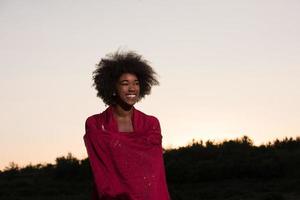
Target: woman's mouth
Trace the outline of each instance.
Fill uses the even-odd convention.
[[[137,97],[136,96],[136,94],[127,94],[126,97],[133,98]]]

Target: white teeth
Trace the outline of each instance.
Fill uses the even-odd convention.
[[[128,97],[132,98],[136,96],[137,95],[125,95]]]

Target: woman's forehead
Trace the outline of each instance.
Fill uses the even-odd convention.
[[[134,80],[132,81],[137,80],[138,80],[138,78],[135,74],[129,73],[123,73],[119,78],[120,81],[125,80]]]

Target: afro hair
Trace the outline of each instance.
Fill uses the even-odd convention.
[[[139,81],[140,89],[140,93],[139,100],[149,94],[150,94],[152,85],[158,85],[159,83],[156,78],[156,73],[149,64],[147,60],[143,59],[142,56],[132,51],[126,52],[122,52],[118,51],[111,54],[106,55],[106,57],[101,59],[98,65],[97,63],[96,69],[93,73],[93,78],[94,82],[93,85],[97,91],[97,96],[101,98],[105,104],[110,105],[116,104],[116,97],[112,95],[116,90],[116,84],[121,75],[125,73],[128,73],[136,75]]]

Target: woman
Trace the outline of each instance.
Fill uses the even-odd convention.
[[[93,80],[98,95],[103,101],[108,106],[104,112],[89,117],[86,121],[86,132],[84,136],[84,140],[88,155],[93,175],[94,185],[93,200],[170,200],[166,181],[162,150],[162,138],[159,121],[155,117],[145,114],[134,107],[137,102],[150,93],[152,86],[158,84],[154,71],[148,63],[139,55],[133,52],[116,52],[101,60],[94,72]]]

